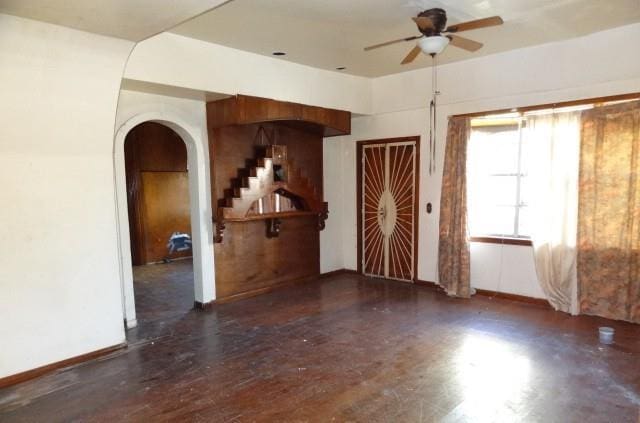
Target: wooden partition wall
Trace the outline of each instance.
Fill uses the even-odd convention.
[[[309,212],[291,213],[282,218],[265,220],[255,218],[222,222],[220,209],[230,205],[241,190],[239,185],[250,176],[263,161],[265,147],[271,145],[284,146],[290,163],[314,188],[316,193],[322,198],[323,165],[323,137],[350,133],[350,113],[246,96],[238,96],[208,103],[207,111],[211,168],[212,205],[219,236],[215,246],[216,294],[219,301],[236,299],[266,291],[283,284],[319,275],[319,230],[324,222],[323,218]],[[277,236],[269,232],[269,222],[278,221]]]

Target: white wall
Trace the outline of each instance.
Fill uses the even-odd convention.
[[[132,53],[133,43],[0,14],[0,154],[0,180],[3,186],[2,237],[0,276],[1,285],[0,305],[5,317],[0,324],[0,337],[5,341],[0,351],[0,377],[6,376],[124,342],[123,310],[132,315],[133,303],[123,305],[121,281],[129,270],[127,252],[120,251],[115,188],[114,161],[114,131],[140,113],[157,112],[178,116],[192,132],[200,133],[198,145],[206,159],[207,149],[206,121],[202,102],[123,90],[116,117],[120,85],[124,72],[129,79],[200,91],[261,96],[365,113],[371,110],[371,80],[281,61],[165,33],[139,44]],[[203,251],[211,245],[211,210],[201,209]],[[327,249],[325,241],[323,268],[342,266],[342,249]],[[328,231],[335,231],[341,215],[335,211],[331,216]],[[213,280],[213,264],[209,274],[201,274],[202,281]],[[328,168],[342,169],[329,161]],[[202,163],[208,185],[207,165]],[[207,193],[200,203],[209,204]]]
[[[193,249],[194,284],[195,301],[205,304],[215,299],[213,240],[208,142],[206,127],[206,105],[204,101],[167,96],[127,90],[122,90],[120,94],[117,114],[114,159],[120,243],[120,269],[123,286],[125,314],[129,328],[136,325],[129,231],[124,152],[124,144],[127,134],[132,128],[145,121],[155,121],[176,129],[187,146],[189,175],[192,243]]]
[[[343,189],[343,184],[345,165],[343,161],[344,150],[342,147],[345,137],[333,137],[323,139],[323,185],[324,199],[329,203],[329,214],[324,231],[320,231],[320,272],[324,273],[345,268],[345,254],[342,239],[343,224],[345,218],[341,204],[345,196]]]
[[[371,106],[371,92],[370,79],[341,73],[322,70],[282,60],[271,58],[169,33],[164,33],[141,42],[136,46],[127,66],[125,77],[134,80],[138,80],[230,95],[243,94],[351,111],[355,113],[369,113]]]
[[[420,198],[418,278],[425,280],[437,281],[437,255],[439,202],[447,115],[457,114],[555,102],[640,91],[640,56],[637,52],[640,39],[640,23],[566,41],[532,47],[440,66],[438,70],[438,87],[442,94],[439,98],[437,130],[437,173],[431,176],[427,174],[428,140],[428,106],[431,88],[431,69],[424,69],[378,78],[372,81],[372,116],[354,117],[352,134],[342,145],[340,157],[344,165],[339,182],[326,181],[326,187],[339,186],[343,196],[342,201],[343,229],[332,244],[343,242],[345,251],[344,266],[350,269],[356,269],[356,207],[355,144],[357,140],[414,135],[421,135]],[[472,286],[541,298],[542,294],[537,284],[530,248],[504,246],[504,259],[500,265],[499,257],[500,247],[475,244],[472,248]],[[426,214],[425,205],[428,201],[434,204],[432,215]]]
[[[142,81],[194,90],[232,95],[243,94],[351,111],[362,114],[371,112],[371,79],[323,70],[233,49],[169,33],[164,33],[136,45],[127,66],[124,77],[134,81]],[[343,220],[340,208],[336,206],[342,197],[339,185],[332,185],[335,176],[342,171],[340,138],[328,138],[325,142],[324,162],[325,170],[325,199],[330,203],[330,211],[325,230],[321,232],[321,272],[344,268],[344,256],[341,243],[333,243],[340,235]],[[143,107],[151,107],[150,102]]]
[[[0,377],[124,342],[114,176],[114,128],[120,81],[132,43],[0,14],[0,182],[3,187],[3,206],[0,216],[3,243],[0,249],[0,306],[3,318],[0,322]],[[353,118],[353,136],[325,140],[325,196],[330,204],[330,215],[321,237],[321,269],[356,268],[356,210],[355,140],[418,134],[422,136],[422,158],[426,158],[427,109],[430,70],[420,70],[372,80],[312,68],[234,50],[171,34],[162,34],[137,45],[125,73],[130,79],[212,92],[261,96],[374,115]],[[636,54],[640,24],[570,41],[535,47],[443,66],[440,70],[441,103],[438,136],[438,174],[426,175],[426,159],[421,163],[419,279],[436,280],[438,202],[446,115],[620,93],[640,90],[640,55]],[[521,247],[505,247],[501,266],[494,246],[473,246],[472,269],[474,286],[536,296],[531,266],[525,264],[528,253]],[[155,106],[177,113],[195,130],[205,131],[201,103],[123,92],[117,124],[142,111]],[[424,203],[434,203],[434,214],[425,215]]]
[[[0,267],[0,340],[0,377],[9,375],[120,343],[125,339],[118,268],[113,179],[113,130],[121,75],[132,43],[0,14],[0,184],[2,188]]]

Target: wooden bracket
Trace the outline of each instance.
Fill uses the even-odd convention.
[[[316,216],[318,217],[317,228],[320,231],[325,229],[325,222],[328,217],[328,212],[329,214],[328,207],[328,203],[324,201],[323,206],[323,210]]]
[[[216,223],[214,238],[214,243],[220,243],[223,241],[224,235],[224,231],[226,228],[225,222],[222,218],[218,218]]]
[[[267,227],[267,237],[270,238],[278,237],[280,232],[281,220],[282,219],[276,218],[266,219]]]

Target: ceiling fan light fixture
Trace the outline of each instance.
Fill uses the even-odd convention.
[[[417,42],[420,48],[425,54],[432,55],[439,54],[446,48],[450,41],[448,37],[440,35],[431,36],[422,38]]]

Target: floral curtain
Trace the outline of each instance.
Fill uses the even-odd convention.
[[[580,309],[584,313],[640,323],[640,104],[639,100],[633,102],[597,108],[583,112],[582,125],[579,189],[578,243],[578,261],[577,265]]]
[[[470,135],[470,120],[466,118],[450,118],[448,125],[440,205],[438,266],[439,282],[450,296],[470,297],[470,252],[467,227],[466,168],[467,143]]]
[[[576,236],[578,209],[578,185],[580,142],[580,111],[565,112],[528,116],[526,133],[527,143],[527,152],[531,163],[536,163],[528,171],[526,186],[529,191],[531,216],[531,237],[533,245],[536,274],[549,302],[557,310],[577,314]]]

